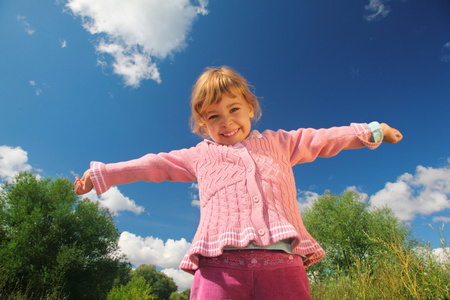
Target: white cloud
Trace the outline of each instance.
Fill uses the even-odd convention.
[[[187,289],[191,288],[191,287],[193,280],[193,275],[179,269],[171,268],[167,269],[163,269],[162,272],[173,279],[178,287],[178,291],[181,292]]]
[[[301,212],[307,207],[309,207],[312,203],[312,202],[318,198],[319,194],[309,191],[302,191],[298,190],[297,197],[297,201],[298,207]]]
[[[447,265],[450,263],[450,247],[446,247],[448,248],[440,248],[434,249],[432,250],[433,256],[434,254],[436,258],[439,263]]]
[[[0,176],[3,180],[10,181],[21,171],[29,171],[33,168],[27,163],[28,159],[27,152],[20,147],[15,147],[15,148],[8,146],[4,145],[0,147]]]
[[[99,64],[103,66],[108,64],[101,55],[105,54],[113,58],[112,66],[113,72],[123,77],[126,86],[138,87],[142,80],[151,79],[161,83],[159,71],[156,62],[170,56],[186,47],[186,41],[191,28],[194,21],[199,14],[207,14],[208,0],[198,0],[198,6],[191,4],[190,0],[130,0],[126,1],[118,0],[69,0],[66,5],[74,15],[82,18],[84,28],[92,34],[100,37],[96,50],[100,55]]]
[[[117,186],[113,186],[106,192],[100,195],[99,198],[94,190],[80,197],[87,198],[93,202],[98,202],[101,207],[107,208],[112,212],[117,213],[120,211],[129,211],[133,212],[137,215],[145,211],[144,207],[137,205],[134,200],[130,199],[130,198],[123,195],[120,191]]]
[[[120,236],[118,244],[123,253],[127,256],[131,263],[137,267],[143,264],[151,264],[163,268],[177,268],[181,262],[184,256],[191,244],[183,238],[177,241],[169,239],[165,242],[159,238],[155,238],[151,236],[147,237],[143,237],[124,231]]]
[[[365,9],[367,13],[364,17],[367,21],[375,21],[380,20],[388,16],[391,11],[391,7],[386,4],[391,1],[393,0],[369,0],[369,4],[365,6]],[[396,0],[397,1],[406,2],[410,0]]]
[[[193,192],[190,192],[191,197],[192,201],[191,202],[191,206],[195,207],[200,208],[199,191],[199,187],[197,182],[194,182],[190,187],[191,190],[193,190]]]
[[[311,206],[312,202],[316,200],[320,195],[317,193],[310,191],[304,191],[298,190],[297,195],[297,203],[298,207],[301,212],[307,207]],[[359,199],[363,202],[367,201],[368,197],[367,193],[362,193],[358,187],[354,186],[350,186],[345,190],[348,191],[354,192],[360,195],[361,199]]]
[[[43,92],[41,88],[37,87],[37,83],[34,80],[30,80],[29,82],[30,86],[35,87],[35,92],[36,96],[40,96],[42,93]],[[44,84],[45,86],[45,83]]]
[[[31,25],[26,21],[27,17],[25,16],[18,15],[17,18],[17,20],[21,23],[24,28],[26,33],[30,35],[34,34],[35,30],[31,28]]]
[[[449,247],[445,248],[440,247],[442,248],[431,249],[424,247],[418,247],[413,249],[413,250],[417,256],[424,258],[426,260],[430,260],[430,259],[438,263],[446,265],[450,262],[450,249]]]
[[[446,62],[450,62],[450,42],[448,42],[444,44],[441,49],[441,61]]]
[[[355,186],[350,186],[348,187],[347,187],[346,191],[354,192],[358,194],[361,198],[360,199],[361,202],[366,202],[369,198],[368,194],[366,193],[361,192],[359,188]]]
[[[200,200],[192,200],[191,202],[191,206],[195,207],[200,208]]]
[[[450,217],[438,216],[440,217],[433,217],[432,220],[434,222],[439,222],[450,223]]]
[[[386,183],[385,188],[374,195],[370,197],[370,204],[378,207],[389,206],[399,218],[406,221],[412,220],[418,215],[426,215],[450,209],[450,202],[449,198],[450,192],[450,165],[440,168],[424,167],[419,165],[414,175],[408,173],[402,174],[395,183],[390,182]]]
[[[390,7],[384,3],[390,1],[388,0],[370,0],[369,4],[365,6],[365,8],[369,15],[365,15],[365,19],[368,21],[372,21],[381,19],[387,17],[387,16],[390,12]]]

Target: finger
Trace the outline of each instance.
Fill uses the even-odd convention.
[[[75,192],[79,195],[81,195],[85,193],[84,189],[81,187],[77,187],[75,190]]]
[[[74,186],[75,192],[79,195],[83,194],[84,192],[84,186],[83,184],[79,179],[75,184]]]
[[[394,134],[397,141],[400,141],[403,137],[401,133],[397,130],[395,130]]]

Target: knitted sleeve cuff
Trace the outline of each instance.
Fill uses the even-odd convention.
[[[358,138],[363,145],[372,150],[377,148],[381,143],[381,141],[375,142],[373,142],[372,137],[372,132],[368,124],[364,123],[352,123],[351,125],[352,127],[355,131]]]
[[[107,174],[104,163],[92,161],[90,165],[90,177],[96,191],[97,195],[99,195],[107,191],[111,186],[109,182]]]

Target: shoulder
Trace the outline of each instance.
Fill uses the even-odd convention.
[[[288,132],[284,130],[280,130],[274,131],[269,129],[264,131],[261,133],[256,130],[252,131],[249,137],[244,141],[244,145],[248,148],[255,149],[253,148],[260,149],[265,149],[273,151],[280,151],[284,152],[284,148],[286,144],[291,144],[292,137]]]
[[[201,141],[195,145],[190,147],[174,150],[173,150],[169,152],[162,152],[155,155],[157,156],[170,157],[182,159],[192,161],[194,161],[200,157],[204,151],[205,148],[207,148],[207,142],[205,141]]]
[[[262,133],[262,137],[268,140],[279,143],[285,143],[297,137],[304,129],[300,128],[302,129],[292,130],[290,131],[282,129],[279,129],[275,131],[271,130],[266,130]]]

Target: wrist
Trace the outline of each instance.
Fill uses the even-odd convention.
[[[383,131],[382,125],[381,125],[377,122],[370,122],[372,123],[368,124],[372,134],[372,142],[374,143],[378,143],[382,141],[384,136]]]

